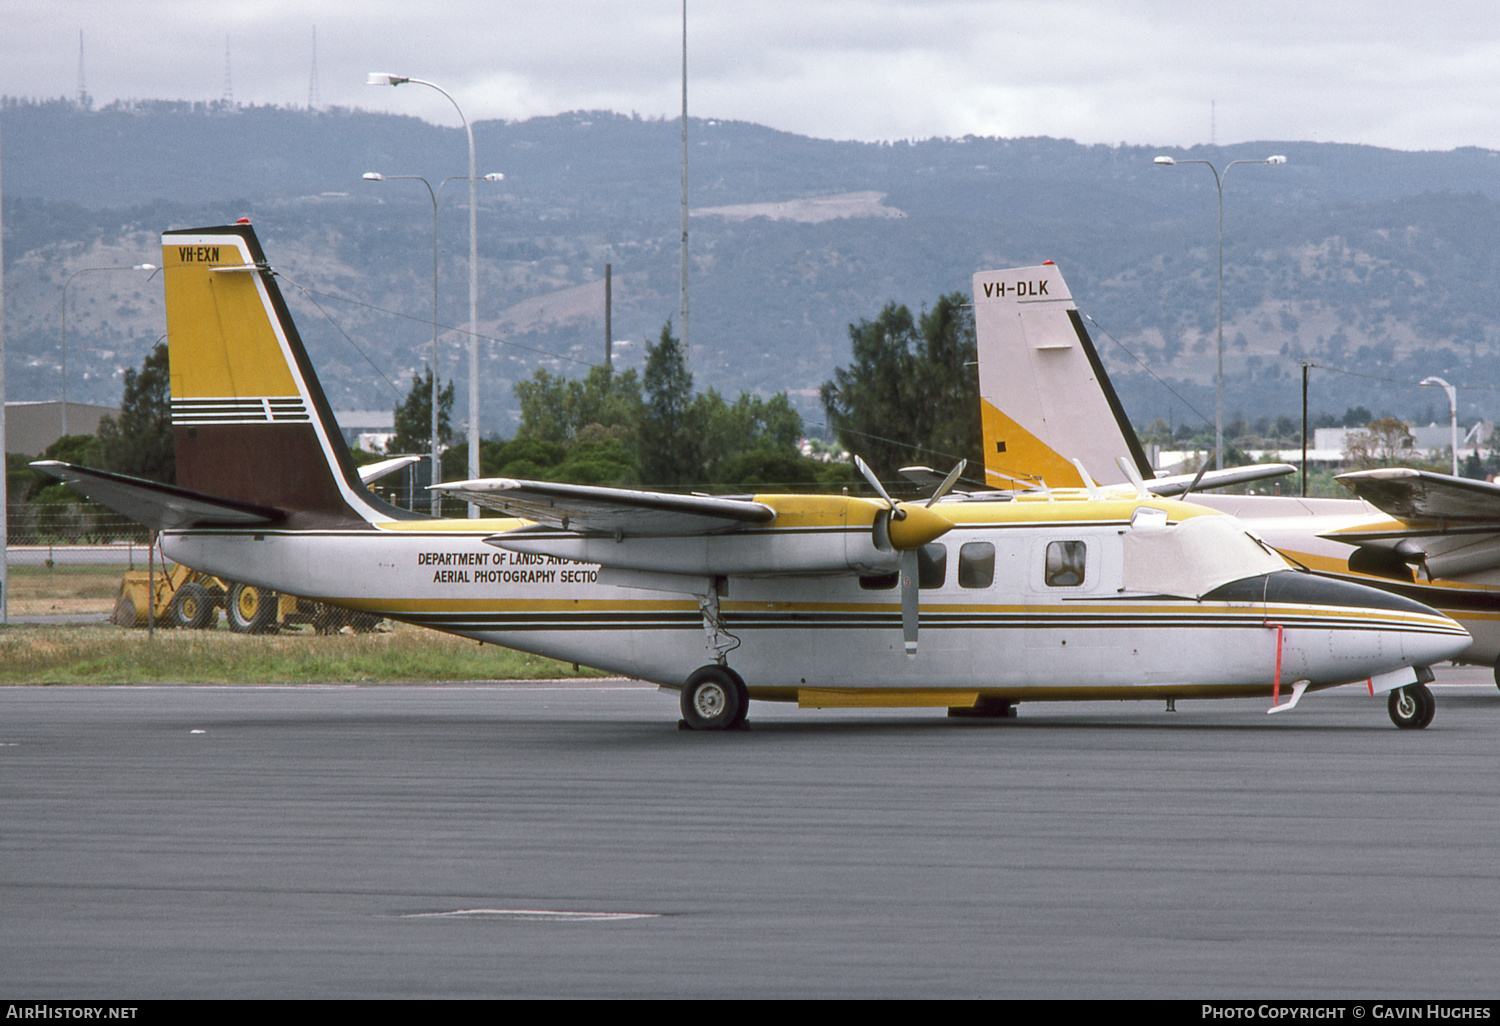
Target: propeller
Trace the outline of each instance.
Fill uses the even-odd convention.
[[[876,523],[877,543],[883,526],[886,541],[899,553],[899,573],[904,647],[908,658],[915,659],[917,647],[919,616],[919,548],[950,529],[951,523],[937,514],[929,512],[932,505],[953,486],[966,465],[963,461],[948,475],[924,507],[899,504],[892,498],[866,463],[860,457],[854,456],[855,464],[872,488],[889,507],[883,524],[879,518]]]

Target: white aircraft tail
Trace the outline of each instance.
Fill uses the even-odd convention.
[[[1289,474],[1297,469],[1287,464],[1264,464],[1158,478],[1126,415],[1058,268],[1050,261],[1039,266],[977,273],[973,279],[986,480],[994,488],[1034,487],[1142,486],[1159,495],[1173,495]],[[1093,481],[1085,481],[1077,468],[1082,464]]]
[[[1155,475],[1112,387],[1059,269],[1050,261],[1040,266],[978,273],[973,280],[986,477],[990,486],[1003,489],[1044,482],[1049,487],[1086,487],[1074,461],[1081,462],[1098,484],[1125,484],[1127,479],[1116,466],[1116,457],[1125,456],[1148,481]]]

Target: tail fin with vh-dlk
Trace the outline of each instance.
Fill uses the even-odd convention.
[[[1113,387],[1058,267],[1050,261],[1039,266],[979,272],[973,280],[986,477],[989,486],[1008,490],[1018,486],[1085,487],[1075,463],[1081,463],[1097,485],[1127,485],[1136,474],[1153,493],[1179,494],[1192,485],[1193,475],[1157,478]],[[1199,486],[1218,486],[1293,472],[1291,465],[1279,464],[1207,472]]]

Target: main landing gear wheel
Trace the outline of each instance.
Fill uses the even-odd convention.
[[[681,692],[681,707],[683,719],[688,728],[696,730],[727,730],[742,725],[748,710],[749,699],[748,690],[739,675],[726,667],[711,665],[700,668],[689,677]]]
[[[1435,713],[1435,700],[1428,688],[1422,684],[1414,684],[1391,692],[1388,702],[1389,715],[1397,727],[1404,729],[1421,729],[1429,725]]]

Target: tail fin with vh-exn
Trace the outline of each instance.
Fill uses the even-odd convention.
[[[253,228],[246,222],[228,226],[165,232],[162,240],[177,486],[196,493],[283,510],[291,526],[352,526],[402,515],[370,494],[360,479]]]

